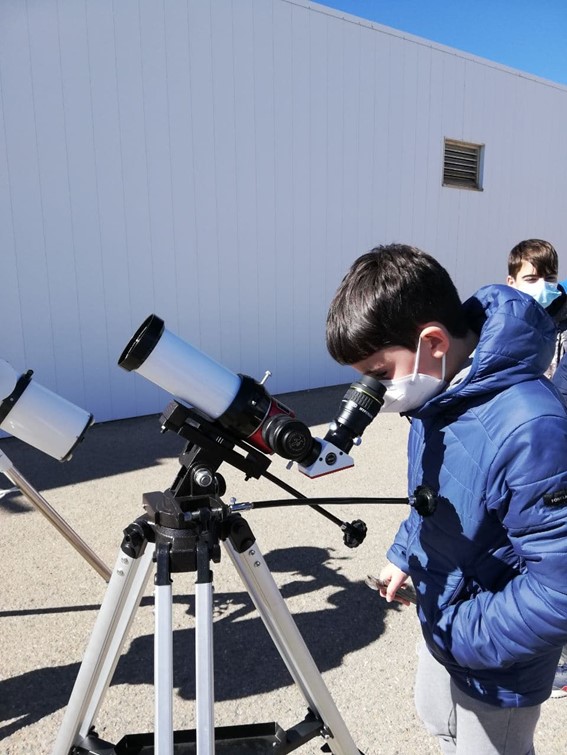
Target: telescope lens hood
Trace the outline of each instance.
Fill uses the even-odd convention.
[[[155,314],[150,314],[131,338],[121,355],[118,361],[119,366],[128,371],[135,371],[143,364],[150,355],[162,336],[164,329],[164,321]]]

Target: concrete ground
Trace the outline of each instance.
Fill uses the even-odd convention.
[[[363,583],[367,573],[378,574],[388,546],[406,512],[405,505],[361,504],[327,507],[342,520],[364,519],[369,530],[365,542],[356,549],[345,548],[339,528],[305,505],[253,510],[245,515],[260,548],[357,746],[367,755],[424,755],[439,751],[416,717],[412,696],[419,630],[413,608],[389,606]],[[90,634],[106,590],[106,582],[23,495],[12,492],[0,499],[0,527],[3,534],[0,591],[0,635],[2,643],[0,674],[0,752],[10,755],[50,753]],[[14,465],[111,569],[116,561],[124,527],[142,514],[142,493],[168,489],[176,474],[184,441],[173,433],[160,434],[157,416],[94,425],[70,462],[61,464],[14,439],[2,439],[0,447]],[[215,718],[217,726],[277,720],[285,729],[304,718],[305,704],[289,675],[225,552],[214,568]],[[362,446],[354,449],[356,467],[318,480],[308,480],[276,457],[268,470],[307,496],[404,497],[407,422],[396,415],[379,415],[365,433]],[[153,731],[153,586],[151,578],[95,725],[100,736],[114,743],[128,733]],[[193,728],[195,719],[194,642],[194,574],[176,574],[173,581],[174,717],[176,729]],[[345,386],[281,396],[318,435],[323,434],[343,395]],[[536,738],[538,755],[566,753],[567,699],[545,702]],[[243,473],[225,465],[220,470],[228,481],[225,500],[254,501],[290,497],[266,479],[245,481]],[[320,752],[323,741],[317,738],[298,751],[309,755]]]

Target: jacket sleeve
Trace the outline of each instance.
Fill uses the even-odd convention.
[[[406,547],[408,534],[411,524],[411,518],[416,513],[412,510],[408,518],[403,521],[400,526],[392,544],[388,550],[386,555],[388,560],[407,574],[409,570],[407,559],[407,549]]]
[[[552,381],[561,394],[562,399],[565,404],[567,404],[567,352],[560,360],[553,375]]]
[[[549,416],[526,422],[505,441],[492,464],[488,477],[486,506],[502,521],[513,549],[518,558],[519,573],[498,592],[485,592],[447,607],[442,611],[436,629],[437,639],[448,650],[459,665],[473,669],[504,667],[549,651],[567,643],[567,478],[567,422],[565,417]]]
[[[406,573],[409,573],[409,568],[407,560],[407,546],[409,533],[417,527],[419,518],[414,508],[412,508],[407,518],[401,524],[391,546],[387,551],[386,556],[389,561]],[[422,442],[420,432],[422,433],[421,425],[419,425],[419,433],[416,429],[416,425],[412,420],[410,431],[408,437],[408,496],[411,495],[409,492],[413,478],[412,462],[418,455],[418,450]]]

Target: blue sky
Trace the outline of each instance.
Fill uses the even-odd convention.
[[[321,4],[453,47],[544,78],[567,85],[567,0],[316,0]]]

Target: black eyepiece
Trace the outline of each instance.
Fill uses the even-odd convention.
[[[383,398],[386,389],[378,380],[370,376],[363,376],[360,380],[353,382],[347,390],[341,402],[341,407],[337,416],[330,425],[324,440],[332,443],[346,453],[350,451],[356,438],[361,436],[365,429],[376,416],[384,403]]]

